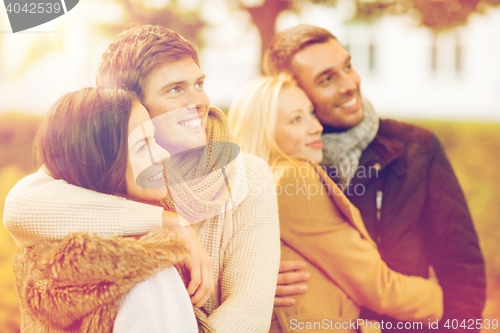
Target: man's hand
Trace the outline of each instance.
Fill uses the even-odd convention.
[[[180,239],[184,240],[189,251],[187,263],[185,265],[190,273],[190,281],[187,289],[188,293],[191,297],[191,302],[198,308],[204,305],[214,291],[213,264],[212,260],[192,226],[186,221],[180,225],[186,225],[182,228],[176,222],[183,218],[172,212],[164,211],[163,218],[163,223],[164,227],[171,227],[177,234]]]
[[[302,261],[281,261],[280,263],[278,279],[274,304],[276,306],[292,306],[295,302],[294,298],[284,297],[303,293],[307,292],[308,287],[304,284],[296,284],[296,283],[308,281],[310,278],[310,273],[302,270],[306,267],[306,263]]]

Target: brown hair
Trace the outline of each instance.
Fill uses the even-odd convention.
[[[85,88],[78,91],[67,94],[60,98],[45,118],[37,134],[36,143],[36,148],[39,160],[54,178],[64,180],[71,184],[104,193],[123,195],[127,194],[125,177],[128,149],[128,125],[133,103],[137,98],[134,93],[115,88]]]
[[[97,86],[117,86],[126,88],[128,90],[135,92],[142,102],[143,99],[143,89],[144,81],[149,73],[156,66],[168,62],[173,62],[188,58],[192,58],[195,63],[199,66],[199,60],[196,50],[191,43],[171,29],[156,25],[144,25],[131,28],[122,32],[110,45],[102,57],[102,61],[99,67],[97,77]]]
[[[240,147],[242,151],[260,157],[273,168],[278,160],[282,158],[290,159],[278,146],[275,134],[279,111],[279,97],[282,90],[287,87],[296,85],[296,82],[289,76],[285,75],[281,75],[277,77],[271,76],[265,76],[254,79],[241,88],[231,104],[228,114],[228,123],[231,130],[235,135],[235,141]]]
[[[264,53],[262,64],[262,70],[265,75],[269,75],[276,76],[283,72],[287,72],[291,74],[291,62],[294,55],[301,50],[313,44],[324,43],[331,39],[337,39],[328,30],[314,26],[305,24],[301,24],[294,27],[283,31],[274,36],[269,46]]]

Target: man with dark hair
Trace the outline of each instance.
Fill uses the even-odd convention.
[[[263,70],[265,75],[277,75],[284,72],[293,75],[314,104],[316,115],[325,129],[322,139],[324,146],[324,166],[354,205],[359,208],[368,231],[377,244],[382,257],[389,267],[404,274],[426,277],[434,271],[444,293],[444,314],[438,330],[449,331],[444,325],[451,325],[455,318],[461,326],[456,331],[470,332],[469,324],[481,318],[485,300],[485,277],[484,264],[477,237],[464,196],[450,164],[438,139],[429,131],[416,126],[387,119],[379,119],[368,100],[362,97],[360,90],[360,77],[351,65],[351,56],[329,31],[309,25],[299,25],[276,35],[265,53],[263,60]],[[291,295],[307,291],[307,285],[297,283],[308,280],[307,272],[302,270],[305,264],[301,262],[281,262],[275,306],[293,305]],[[390,318],[377,315],[365,309],[362,314],[366,318],[387,322]],[[396,323],[383,327],[396,329]]]

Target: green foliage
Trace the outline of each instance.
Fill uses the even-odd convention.
[[[123,18],[121,22],[116,24],[96,24],[95,27],[101,32],[108,35],[113,39],[129,25],[132,24],[141,25],[145,24],[162,25],[174,30],[194,44],[196,47],[201,48],[203,45],[200,31],[205,25],[200,16],[199,9],[186,9],[181,6],[177,0],[165,1],[166,4],[160,7],[148,5],[140,0],[114,0],[113,2],[123,8]],[[30,67],[52,52],[61,51],[66,47],[58,34],[40,34],[29,47],[29,52],[27,57],[23,62],[16,74],[21,75]],[[0,46],[4,37],[0,33]],[[0,62],[0,71],[2,65]]]
[[[196,47],[201,48],[203,44],[199,33],[204,26],[204,22],[201,20],[199,10],[186,10],[175,0],[168,1],[166,5],[159,7],[152,7],[140,1],[132,0],[123,0],[117,1],[113,1],[124,9],[124,18],[121,24],[105,24],[98,27],[104,33],[114,38],[130,24],[137,25],[149,24],[154,25],[161,25],[173,29],[196,46]]]
[[[468,17],[473,13],[484,13],[489,7],[500,6],[500,0],[395,0],[356,0],[356,11],[352,21],[366,21],[370,22],[386,14],[392,14],[397,15],[410,14],[417,18],[422,25],[431,29],[437,32],[442,30],[454,28],[458,26],[466,24]]]

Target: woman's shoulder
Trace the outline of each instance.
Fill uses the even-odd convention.
[[[27,176],[26,176],[20,180],[16,184],[13,188],[14,192],[17,190],[23,189],[27,187],[39,185],[44,184],[46,183],[54,180],[42,167],[38,171]]]
[[[308,159],[302,158],[291,158],[289,159],[281,159],[277,161],[273,168],[273,172],[276,183],[281,184],[296,183],[299,178],[301,182],[308,183],[315,183],[320,182],[320,176],[318,172],[320,166],[316,163]]]
[[[275,194],[275,185],[273,176],[269,167],[265,161],[258,157],[241,151],[238,156],[234,159],[225,171],[226,180],[231,190],[232,204],[238,206],[248,201],[253,197],[264,194],[267,196]]]
[[[254,155],[247,153],[241,152],[244,163],[245,171],[249,184],[255,184],[255,182],[269,181],[273,179],[271,170],[267,163],[262,159]]]
[[[7,195],[5,202],[4,217],[4,223],[8,229],[10,223],[17,220],[19,215],[23,213],[28,206],[24,207],[24,205],[35,197],[39,197],[47,194],[47,192],[52,193],[57,193],[57,187],[62,181],[56,181],[41,168],[36,172],[25,177],[20,180],[12,187]]]
[[[246,165],[257,168],[265,167],[269,168],[267,164],[264,160],[260,158],[255,155],[244,152],[241,152],[241,153]]]

